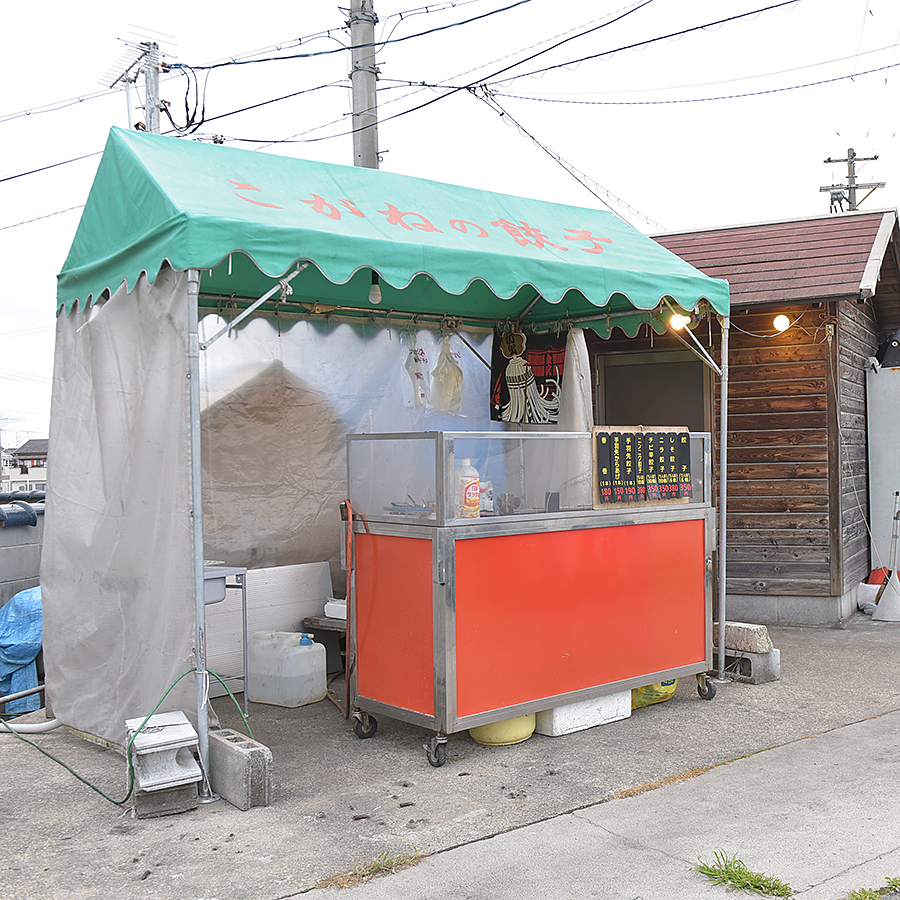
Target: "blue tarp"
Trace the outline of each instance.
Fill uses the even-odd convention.
[[[0,697],[37,687],[38,683],[37,676],[36,658],[42,647],[42,607],[40,586],[16,593],[0,610]],[[38,693],[30,696],[11,701],[6,704],[6,714],[15,715],[36,710],[41,706]]]

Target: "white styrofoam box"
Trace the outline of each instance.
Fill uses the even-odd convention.
[[[346,619],[347,616],[346,599],[332,599],[325,603],[325,615],[329,617]]]
[[[203,777],[192,752],[198,748],[198,735],[182,710],[151,715],[145,722],[143,718],[133,718],[125,721],[131,749],[136,783],[139,790],[153,792],[198,782]]]
[[[631,691],[627,690],[582,701],[578,701],[537,713],[535,731],[541,734],[551,736],[559,736],[630,717],[632,708],[631,701]]]
[[[326,602],[332,599],[332,585],[329,565],[326,561],[288,566],[247,570],[247,600],[248,640],[257,631],[302,632],[300,623],[306,616],[323,616]],[[241,591],[237,589],[228,589],[222,602],[206,606],[207,668],[224,678],[241,678],[243,673]],[[216,679],[210,678],[210,697],[224,696],[226,692]],[[240,692],[243,686],[239,682],[228,684],[233,692]]]

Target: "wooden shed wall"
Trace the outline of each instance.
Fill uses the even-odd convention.
[[[865,360],[877,351],[877,327],[872,305],[848,300],[836,304],[837,331],[838,401],[839,428],[833,445],[834,465],[840,473],[841,537],[840,546],[843,557],[840,578],[841,592],[846,592],[868,576],[870,570],[868,533],[866,527],[869,515],[868,486]]]
[[[826,310],[820,307],[778,306],[734,314],[729,338],[727,592],[733,594],[831,596],[833,559],[829,507],[830,490],[828,409],[829,403],[828,346],[825,327]],[[783,334],[773,334],[773,316],[782,312],[797,323]],[[718,381],[716,389],[716,431],[720,430]]]

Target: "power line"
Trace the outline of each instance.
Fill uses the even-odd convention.
[[[492,78],[522,63],[526,62],[552,50],[563,44],[613,24],[653,2],[653,0],[642,0],[614,17],[594,27],[559,41],[555,44],[533,54],[525,59],[501,69],[487,77]],[[446,93],[391,116],[380,118],[380,122],[391,121],[424,108],[446,97],[464,90],[470,90],[478,85],[480,81],[474,81],[460,86],[445,85],[422,85],[423,87],[447,91]],[[240,138],[233,138],[233,140],[251,143],[257,143],[273,146],[280,143],[312,143],[353,134],[353,129],[336,134],[315,138],[300,139],[298,135],[283,139],[267,140]],[[301,134],[307,134],[326,125],[317,127]],[[798,0],[788,0],[788,2],[798,2]]]
[[[606,95],[637,94],[681,90],[757,80],[831,65],[857,59],[861,56],[865,56],[884,52],[888,50],[895,51],[900,45],[900,41],[886,46],[843,57],[767,72],[733,78],[687,84],[605,91],[593,91],[577,92],[581,95],[589,95],[602,96]],[[570,96],[576,92],[565,92],[565,96]],[[403,84],[414,84],[408,81]]]
[[[808,88],[855,78],[865,75],[877,73],[900,66],[900,63],[893,63],[881,67],[806,83],[743,93],[710,97],[641,101],[604,101],[568,100],[504,93],[499,95],[508,98],[563,104],[605,106],[636,106],[680,104],[749,98],[783,92]]]
[[[484,19],[499,13],[505,12],[532,1],[530,0],[517,0],[510,5],[473,17],[444,25],[406,36],[357,45],[353,48],[345,46],[311,53],[302,53],[250,59],[228,61],[206,65],[195,65],[191,67],[198,70],[209,70],[232,65],[247,65],[260,63],[319,57],[344,52],[349,49],[380,48],[388,44],[398,43],[426,36]]]
[[[697,26],[684,29],[661,36],[634,43],[576,59],[513,76],[508,79],[504,79],[502,83],[507,83],[520,78],[533,77],[553,70],[574,66],[587,61],[612,55],[627,50],[648,46],[659,41],[677,38],[697,31],[704,30],[742,19],[754,16],[783,7],[797,4],[801,0],[784,0],[778,3]],[[530,60],[541,54],[534,55],[489,77],[493,78],[507,70]]]
[[[99,150],[63,161],[51,164],[35,169],[0,178],[0,183],[35,174],[75,162],[90,158],[101,154],[103,150]]]
[[[497,102],[494,95],[486,89],[470,92],[509,121],[524,135],[573,177],[612,212],[624,221],[624,217],[607,202],[598,190],[622,207],[647,223],[663,231],[667,230],[664,226],[647,216],[608,189],[604,187],[558,155],[525,128]]]
[[[0,231],[7,230],[29,224],[71,211],[84,208],[84,203],[76,206],[71,207],[31,219],[20,222],[10,225],[0,226]]]

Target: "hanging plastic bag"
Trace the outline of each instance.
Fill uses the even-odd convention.
[[[435,411],[447,413],[460,411],[462,401],[463,374],[450,349],[449,342],[449,337],[445,335],[443,339],[436,364],[431,373],[432,378],[431,391],[431,406]]]
[[[427,405],[429,394],[427,359],[425,351],[418,348],[415,332],[409,332],[409,351],[404,362],[404,367],[412,383],[413,397],[413,405],[417,410]]]

